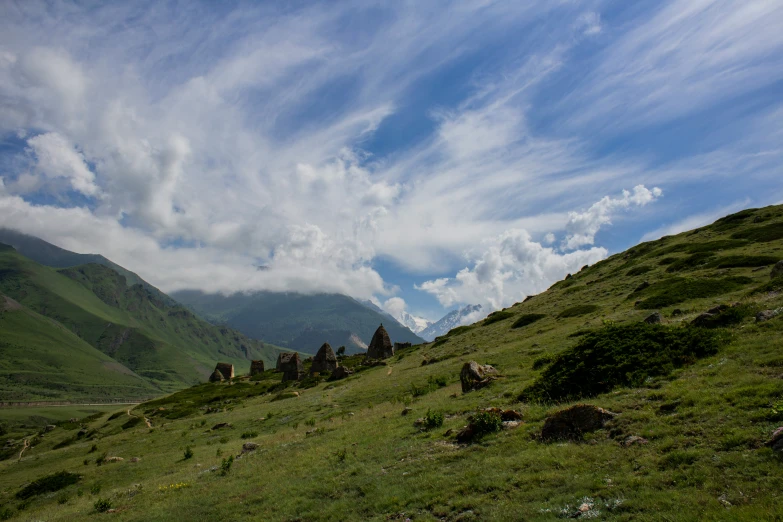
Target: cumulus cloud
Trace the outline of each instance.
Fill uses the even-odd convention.
[[[633,206],[644,206],[663,195],[662,189],[656,187],[651,190],[642,185],[638,185],[631,191],[624,190],[620,198],[613,198],[606,196],[594,204],[586,211],[582,213],[574,212],[569,212],[566,227],[567,234],[562,246],[565,250],[573,250],[582,246],[594,244],[595,236],[603,225],[611,224],[611,215],[619,209],[628,209]]]
[[[46,133],[28,139],[27,143],[36,156],[36,169],[42,174],[50,179],[63,178],[68,180],[73,190],[87,196],[95,196],[100,192],[95,183],[95,175],[86,165],[83,154],[79,151],[62,136],[56,133]],[[31,187],[30,180],[19,180],[26,185],[28,191]]]

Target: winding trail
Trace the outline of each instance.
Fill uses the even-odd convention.
[[[140,417],[140,418],[144,418],[143,419],[145,423],[148,428],[152,428],[152,424],[148,418],[144,417]],[[139,416],[131,413],[131,409],[127,409],[127,415],[130,417],[135,417],[139,418]]]
[[[20,452],[19,455],[18,462],[21,462],[22,457],[24,452],[31,447],[28,439],[25,439],[24,442],[24,446]]]

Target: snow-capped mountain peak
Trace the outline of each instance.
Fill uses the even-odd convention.
[[[445,334],[450,330],[463,324],[467,317],[473,315],[483,310],[481,305],[468,305],[460,309],[452,311],[439,320],[416,333],[421,337],[428,341],[432,341],[437,337]],[[478,320],[478,317],[470,319]]]

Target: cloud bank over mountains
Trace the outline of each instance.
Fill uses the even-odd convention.
[[[16,228],[75,251],[101,253],[167,291],[194,287],[207,291],[265,290],[340,293],[376,299],[404,312],[413,292],[434,296],[441,305],[480,304],[502,307],[608,255],[600,237],[609,229],[627,236],[614,244],[628,246],[653,229],[664,229],[737,202],[783,198],[775,177],[781,156],[779,87],[783,73],[783,8],[767,1],[672,1],[633,10],[618,2],[517,3],[470,0],[456,4],[435,2],[373,6],[358,2],[295,5],[135,2],[86,7],[72,3],[6,2],[0,8],[0,226]],[[415,288],[399,288],[394,277],[421,275]],[[391,273],[378,268],[379,259],[396,268]]]

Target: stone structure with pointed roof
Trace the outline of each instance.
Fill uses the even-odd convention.
[[[385,359],[394,355],[394,349],[388,334],[382,324],[381,324],[374,334],[367,351],[367,358],[372,359]]]
[[[278,358],[279,370],[283,373],[282,382],[293,380],[298,380],[302,377],[303,371],[302,363],[298,353],[294,352],[295,353],[285,353],[281,354],[282,359]]]
[[[265,370],[264,360],[252,360],[250,370],[250,376],[252,376],[263,373]]]
[[[215,372],[219,372],[222,376],[224,380],[228,380],[234,378],[235,374],[234,373],[234,366],[229,363],[222,363],[218,362],[215,368]]]
[[[316,373],[324,375],[329,374],[338,367],[337,357],[328,342],[323,344],[313,359],[310,371],[311,376]]]

